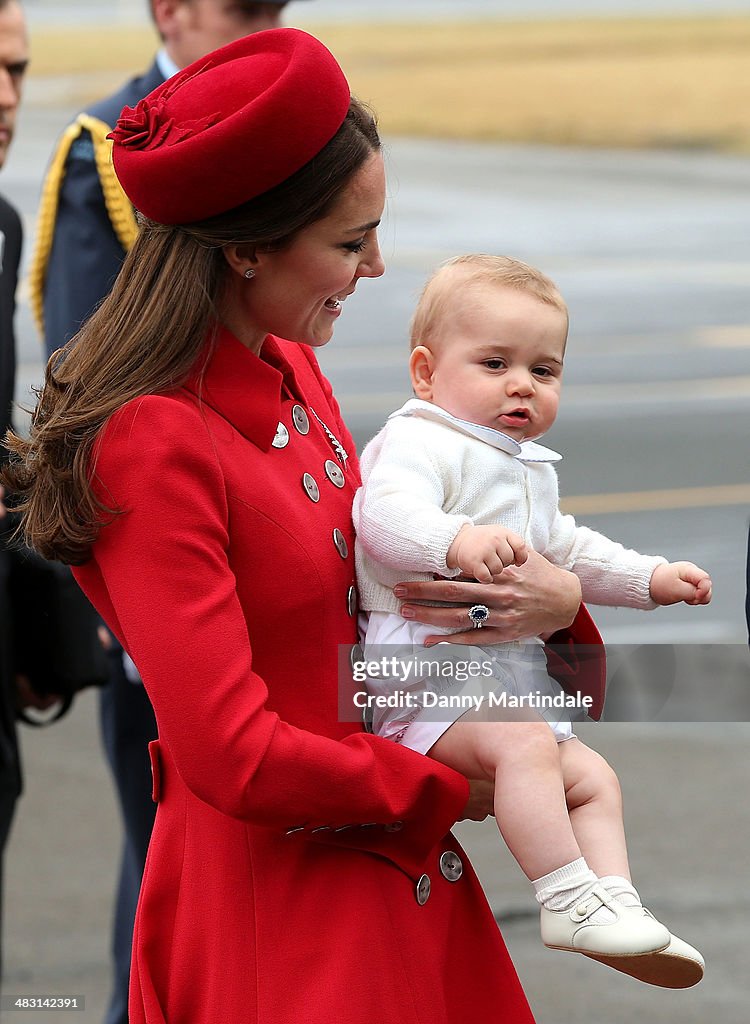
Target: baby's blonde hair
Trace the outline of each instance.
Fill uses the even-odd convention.
[[[510,257],[478,253],[454,257],[441,264],[426,284],[420,296],[410,329],[410,349],[434,340],[456,283],[455,277],[463,287],[476,283],[485,283],[518,290],[533,296],[568,316],[567,305],[553,281],[539,270],[519,260]]]

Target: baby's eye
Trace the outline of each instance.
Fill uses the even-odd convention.
[[[534,367],[532,372],[539,377],[550,377],[555,376],[550,368],[542,366]]]
[[[493,358],[484,361],[484,365],[491,370],[495,370],[503,368],[505,364],[503,360],[498,358]]]

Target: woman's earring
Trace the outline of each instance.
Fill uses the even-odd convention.
[[[249,280],[255,276],[255,270],[251,268],[247,268],[244,273],[244,277]]]

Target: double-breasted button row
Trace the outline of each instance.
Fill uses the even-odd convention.
[[[318,502],[320,498],[320,491],[316,480],[308,471],[302,475],[302,484],[305,491],[313,502]],[[343,474],[334,463],[329,460],[325,463],[326,474],[331,482],[338,488],[343,488],[345,483]],[[341,543],[348,553],[347,545],[340,530],[338,530],[334,533],[340,535],[341,541],[337,542],[334,534],[334,538],[338,550]],[[333,466],[333,470],[328,468]],[[345,553],[342,557],[346,557]]]
[[[453,851],[446,851],[439,857],[439,871],[448,882],[456,882],[461,878],[463,871],[463,864],[458,854]],[[416,884],[415,895],[418,903],[421,907],[428,901],[431,891],[431,879],[426,873],[421,875]]]
[[[384,831],[392,833],[401,831],[405,825],[402,821],[396,821],[391,823],[383,824],[379,822],[349,823],[337,827],[330,825],[323,825],[311,827],[306,825],[294,826],[286,831],[286,835],[288,836],[301,832],[308,832],[312,835],[329,832],[336,834],[352,830],[364,830],[383,829]]]
[[[337,463],[330,458],[324,461],[324,471],[329,481],[336,487],[340,489],[345,486],[345,476],[343,471]],[[310,428],[309,418],[304,408],[297,404],[292,407],[292,424],[299,434],[308,435]],[[320,488],[315,478],[309,472],[305,472],[301,479],[303,489],[309,499],[316,504],[320,501]],[[272,446],[278,449],[283,449],[289,444],[290,436],[288,428],[280,421],[277,426]],[[348,546],[342,532],[337,529],[334,533],[334,544],[342,558],[346,558],[348,554]]]

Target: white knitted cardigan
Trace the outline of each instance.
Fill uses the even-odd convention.
[[[362,485],[354,499],[353,516],[357,533],[356,564],[361,608],[397,612],[400,606],[391,589],[400,581],[431,579],[434,573],[448,578],[459,574],[446,566],[447,551],[462,525],[499,523],[524,537],[527,543],[555,564],[574,572],[581,581],[585,602],[648,609],[655,607],[649,595],[649,582],[656,566],[666,561],[662,556],[643,556],[585,527],[577,526],[573,517],[559,512],[557,475],[551,464],[562,457],[535,442],[517,442],[506,434],[457,419],[433,404],[413,399],[389,417],[384,427],[365,449],[361,458]]]

